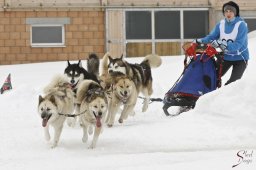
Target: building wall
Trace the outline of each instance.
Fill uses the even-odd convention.
[[[94,52],[100,56],[103,56],[105,50],[104,39],[104,12],[99,10],[92,10],[90,11],[4,11],[0,12],[0,64],[14,64],[23,63],[42,62],[49,61],[72,60],[85,59],[88,55],[90,53]],[[37,17],[66,17],[70,18],[70,24],[65,25],[65,37],[66,47],[53,47],[35,48],[31,47],[30,42],[30,25],[26,25],[26,18],[34,18]]]

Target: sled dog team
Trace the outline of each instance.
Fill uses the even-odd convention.
[[[71,64],[68,60],[67,62],[67,66],[64,71],[64,75],[56,75],[49,84],[45,87],[43,92],[44,94],[39,96],[38,111],[39,114],[42,119],[42,125],[44,129],[44,133],[46,141],[50,141],[51,137],[50,135],[49,126],[52,126],[53,130],[52,148],[56,147],[58,144],[65,120],[69,126],[74,126],[77,119],[84,132],[83,133],[82,140],[85,144],[88,140],[88,135],[93,135],[89,148],[95,148],[97,141],[105,123],[110,127],[114,125],[117,112],[121,112],[118,121],[119,123],[123,123],[129,116],[134,116],[135,114],[134,109],[139,93],[143,94],[145,98],[143,103],[142,112],[145,112],[148,108],[150,97],[153,93],[151,68],[158,68],[161,64],[161,58],[156,55],[147,55],[140,64],[133,64],[126,61],[123,57],[115,58],[108,53],[103,56],[101,63],[97,55],[93,54],[90,54],[87,61],[87,70],[83,68],[80,60],[76,63]],[[101,72],[99,75],[99,71],[101,67]]]

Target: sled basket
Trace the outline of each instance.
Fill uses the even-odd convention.
[[[183,48],[185,52],[184,69],[181,75],[169,91],[165,95],[163,102],[164,104],[163,109],[166,115],[170,115],[167,110],[170,106],[179,106],[183,107],[185,106],[189,108],[194,108],[199,97],[203,95],[216,89],[217,87],[217,71],[215,62],[214,57],[218,52],[210,45],[199,45],[195,43],[189,45],[185,44]],[[188,64],[186,60],[188,57],[190,60]]]

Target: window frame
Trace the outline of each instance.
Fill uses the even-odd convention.
[[[31,24],[30,29],[30,41],[31,47],[66,47],[65,44],[65,25],[63,24]],[[32,42],[33,36],[32,38],[33,32],[32,33],[33,28],[32,30],[33,27],[61,27],[62,29],[61,28],[62,32],[62,42],[60,43],[34,43]]]
[[[126,19],[125,21],[126,16],[125,15],[126,11],[150,11],[151,13],[151,30],[152,38],[150,39],[126,39],[126,24],[124,27],[124,39],[125,53],[125,57],[126,55],[126,48],[127,50],[126,44],[129,43],[151,42],[152,44],[152,53],[155,53],[156,51],[156,43],[159,42],[180,42],[181,44],[181,51],[183,54],[182,46],[185,42],[194,40],[192,39],[185,39],[184,36],[184,11],[208,11],[209,13],[209,8],[203,7],[205,8],[160,8],[162,9],[156,8],[141,8],[129,9],[125,9],[124,12],[123,17],[125,25],[126,23]],[[156,39],[155,36],[155,12],[157,11],[176,11],[180,12],[180,38],[178,39]]]

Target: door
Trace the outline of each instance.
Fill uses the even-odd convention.
[[[124,15],[123,10],[117,9],[107,9],[106,12],[106,47],[108,52],[114,57],[119,57],[122,55],[126,56],[125,51],[124,32]]]

